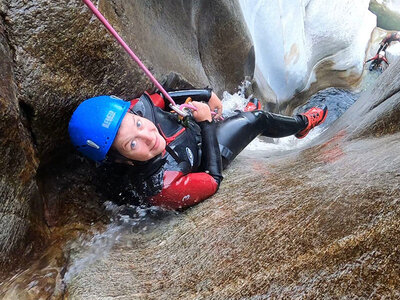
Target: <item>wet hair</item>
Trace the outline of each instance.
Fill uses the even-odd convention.
[[[142,205],[147,204],[146,200],[150,197],[155,195],[161,192],[163,185],[163,180],[164,170],[161,164],[157,170],[152,170],[151,174],[142,174],[149,169],[145,168],[143,169],[136,166],[132,166],[125,163],[104,163],[98,168],[99,178],[97,189],[110,201],[120,204],[127,204]]]
[[[163,180],[164,170],[162,167],[165,162],[165,158],[160,154],[153,158],[147,161],[135,161],[127,158],[122,155],[115,149],[110,149],[106,160],[99,168],[99,183],[97,187],[98,191],[105,195],[109,200],[119,204],[127,204],[142,205],[147,204],[146,200],[150,197],[155,195],[161,192],[163,185]]]

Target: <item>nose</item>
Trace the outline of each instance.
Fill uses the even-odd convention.
[[[153,144],[154,143],[153,138],[154,140],[154,134],[149,130],[145,128],[141,129],[143,130],[140,130],[138,137],[147,145],[149,146]]]

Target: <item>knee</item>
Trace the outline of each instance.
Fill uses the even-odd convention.
[[[258,119],[267,118],[267,119],[270,118],[271,114],[267,112],[260,110],[256,110],[258,111],[246,112],[241,113],[242,118],[246,119],[249,123],[252,123],[258,120]]]

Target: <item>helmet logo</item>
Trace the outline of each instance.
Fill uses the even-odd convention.
[[[89,146],[98,150],[99,149],[101,148],[97,145],[97,144],[90,140],[87,140],[86,142],[88,146]]]
[[[102,127],[109,128],[110,125],[114,118],[116,114],[115,112],[110,110],[107,115],[103,122]]]

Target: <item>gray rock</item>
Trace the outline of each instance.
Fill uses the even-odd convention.
[[[328,129],[326,137],[329,138],[337,132],[346,132],[346,136],[351,139],[363,137],[364,138],[397,133],[400,129],[400,113],[399,109],[400,89],[399,84],[400,76],[397,71],[400,66],[400,60],[397,59],[381,74],[373,87],[369,90],[363,93],[353,106],[339,119]]]

